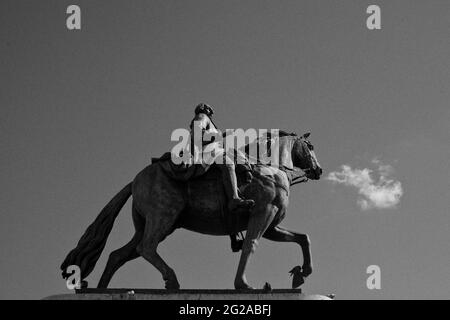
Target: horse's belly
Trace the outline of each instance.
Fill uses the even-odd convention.
[[[178,225],[179,227],[195,232],[212,235],[227,235],[228,233],[227,229],[221,217],[220,216],[220,212],[215,211],[205,212],[201,212],[190,210],[188,210],[182,214],[179,220]],[[216,213],[216,215],[213,214]]]
[[[224,235],[228,234],[224,216],[224,206],[226,201],[220,173],[214,166],[210,171],[200,178],[192,180],[188,182],[188,204],[186,209],[181,215],[178,222],[179,227],[200,233],[216,235]]]

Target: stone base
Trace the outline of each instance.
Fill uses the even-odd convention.
[[[74,294],[66,294],[54,295],[44,298],[46,300],[332,300],[334,296],[312,295],[306,295],[302,293],[301,289],[275,289],[270,291],[260,290],[239,291],[233,290],[206,290],[202,289],[188,290],[178,290],[174,291],[158,289],[80,289]]]

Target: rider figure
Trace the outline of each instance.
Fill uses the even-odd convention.
[[[247,209],[255,205],[253,200],[242,199],[239,195],[234,161],[229,158],[220,142],[213,141],[205,144],[215,143],[215,157],[226,157],[218,165],[222,173],[225,191],[228,199],[228,209],[231,213],[238,209],[243,208]],[[218,133],[218,130],[212,121],[213,111],[212,107],[206,104],[202,103],[195,107],[195,115],[190,125],[191,133],[191,138],[193,140],[194,126],[197,126],[198,132],[207,133]],[[202,148],[206,146],[202,141]]]

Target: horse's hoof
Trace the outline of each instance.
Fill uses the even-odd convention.
[[[296,266],[289,272],[292,277],[293,277],[292,284],[292,288],[295,289],[302,285],[304,282],[304,275],[300,266]]]
[[[310,274],[311,276],[312,271],[312,267],[310,266],[303,266],[302,269],[302,273],[305,278],[309,276]]]
[[[179,290],[180,288],[180,286],[177,280],[169,280],[165,282],[165,288],[168,290]]]
[[[246,291],[255,290],[255,288],[250,286],[246,286],[242,287],[236,287],[235,290],[240,291]]]
[[[245,283],[241,283],[243,284],[235,284],[235,289],[238,290],[254,290],[254,288]]]

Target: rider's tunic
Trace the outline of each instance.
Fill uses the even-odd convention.
[[[221,164],[225,162],[224,157],[226,153],[221,135],[219,131],[208,117],[209,120],[207,125],[204,127],[197,127],[197,133],[196,130],[195,123],[195,119],[191,121],[190,127],[191,135],[191,141],[190,150],[194,160],[194,164],[199,164],[205,167],[208,167],[214,163],[218,163]],[[210,135],[211,139],[204,139],[208,141],[203,141],[206,133]]]

